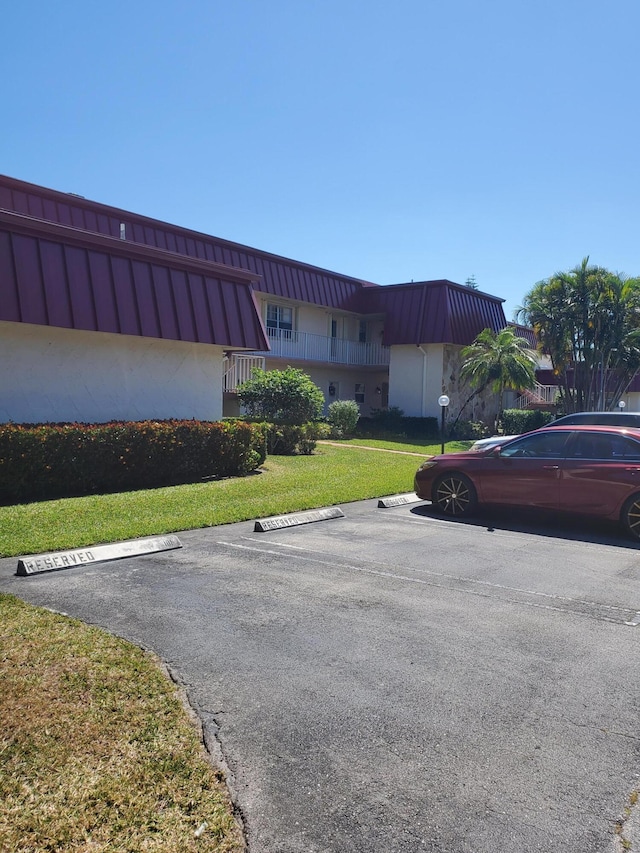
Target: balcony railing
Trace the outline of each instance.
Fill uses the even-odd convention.
[[[238,385],[246,380],[251,378],[251,373],[254,368],[265,369],[265,359],[261,356],[238,354],[232,354],[230,359],[225,359],[225,370],[223,380],[223,389],[227,392],[235,392]]]
[[[532,406],[548,406],[556,403],[559,390],[558,385],[542,385],[537,383],[533,389],[520,392],[520,396],[516,403],[516,408],[526,409]]]
[[[360,366],[387,366],[390,360],[390,349],[378,343],[353,341],[292,330],[267,328],[271,348],[270,352],[260,353],[260,355],[290,359]]]

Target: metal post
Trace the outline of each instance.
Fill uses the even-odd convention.
[[[445,411],[448,406],[450,401],[448,395],[441,395],[438,399],[438,403],[441,407],[441,454],[444,455],[445,433]]]

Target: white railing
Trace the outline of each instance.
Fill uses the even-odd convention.
[[[388,365],[390,360],[390,349],[378,343],[353,341],[292,330],[276,329],[267,329],[271,350],[264,356],[321,362],[326,362],[362,366]]]
[[[265,369],[265,359],[261,356],[237,354],[232,354],[230,359],[225,359],[226,365],[223,380],[223,390],[229,392],[235,392],[238,385],[251,377],[251,373],[254,368]]]
[[[551,405],[555,403],[559,392],[558,386],[554,385],[542,385],[537,383],[532,390],[521,391],[521,396],[517,399],[516,408],[526,409],[533,404],[539,404]]]

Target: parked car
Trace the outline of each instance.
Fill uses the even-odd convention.
[[[640,428],[640,413],[636,412],[616,411],[602,411],[600,412],[581,412],[569,414],[556,419],[549,426],[578,425],[602,425]]]
[[[476,452],[486,450],[506,443],[516,438],[520,437],[519,433],[518,435],[507,435],[509,436],[496,435],[482,439],[476,440],[469,449],[470,452]]]
[[[553,427],[565,425],[576,425],[580,424],[591,425],[623,426],[640,428],[640,412],[611,411],[603,412],[580,412],[560,417],[546,426]],[[501,436],[497,435],[475,441],[469,449],[474,452],[501,445],[520,436],[516,435]]]
[[[471,451],[433,456],[422,464],[415,475],[414,488],[419,498],[430,501],[443,513],[457,517],[472,514],[479,505],[493,505],[527,507],[601,517],[618,521],[636,538],[640,539],[640,428],[574,425],[545,427],[516,438],[497,447],[475,452]]]

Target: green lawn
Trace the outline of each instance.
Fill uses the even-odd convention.
[[[352,446],[343,448],[321,443],[312,456],[287,457],[269,456],[260,472],[246,477],[164,488],[0,507],[0,556],[24,555],[210,526],[410,491],[413,486],[413,475],[420,461],[418,457],[401,453],[375,453]],[[427,456],[441,451],[439,445],[424,446],[395,442],[374,442],[367,440],[352,440],[349,445],[362,444]],[[460,443],[450,443],[448,450],[460,449]]]
[[[53,853],[60,850],[87,853],[172,853],[187,851],[205,853],[240,853],[245,850],[223,777],[213,768],[204,753],[197,728],[190,721],[174,686],[151,656],[139,648],[99,630],[41,608],[27,606],[12,596],[0,594],[0,850],[7,853]]]
[[[412,442],[408,440],[399,441],[399,440],[392,441],[366,438],[354,438],[341,442],[353,446],[366,446],[371,448],[401,451],[409,453],[418,453],[428,455],[439,454],[441,450],[441,444],[439,443],[426,445]],[[469,448],[473,442],[468,441],[452,441],[445,444],[445,452],[451,453],[465,450]]]

